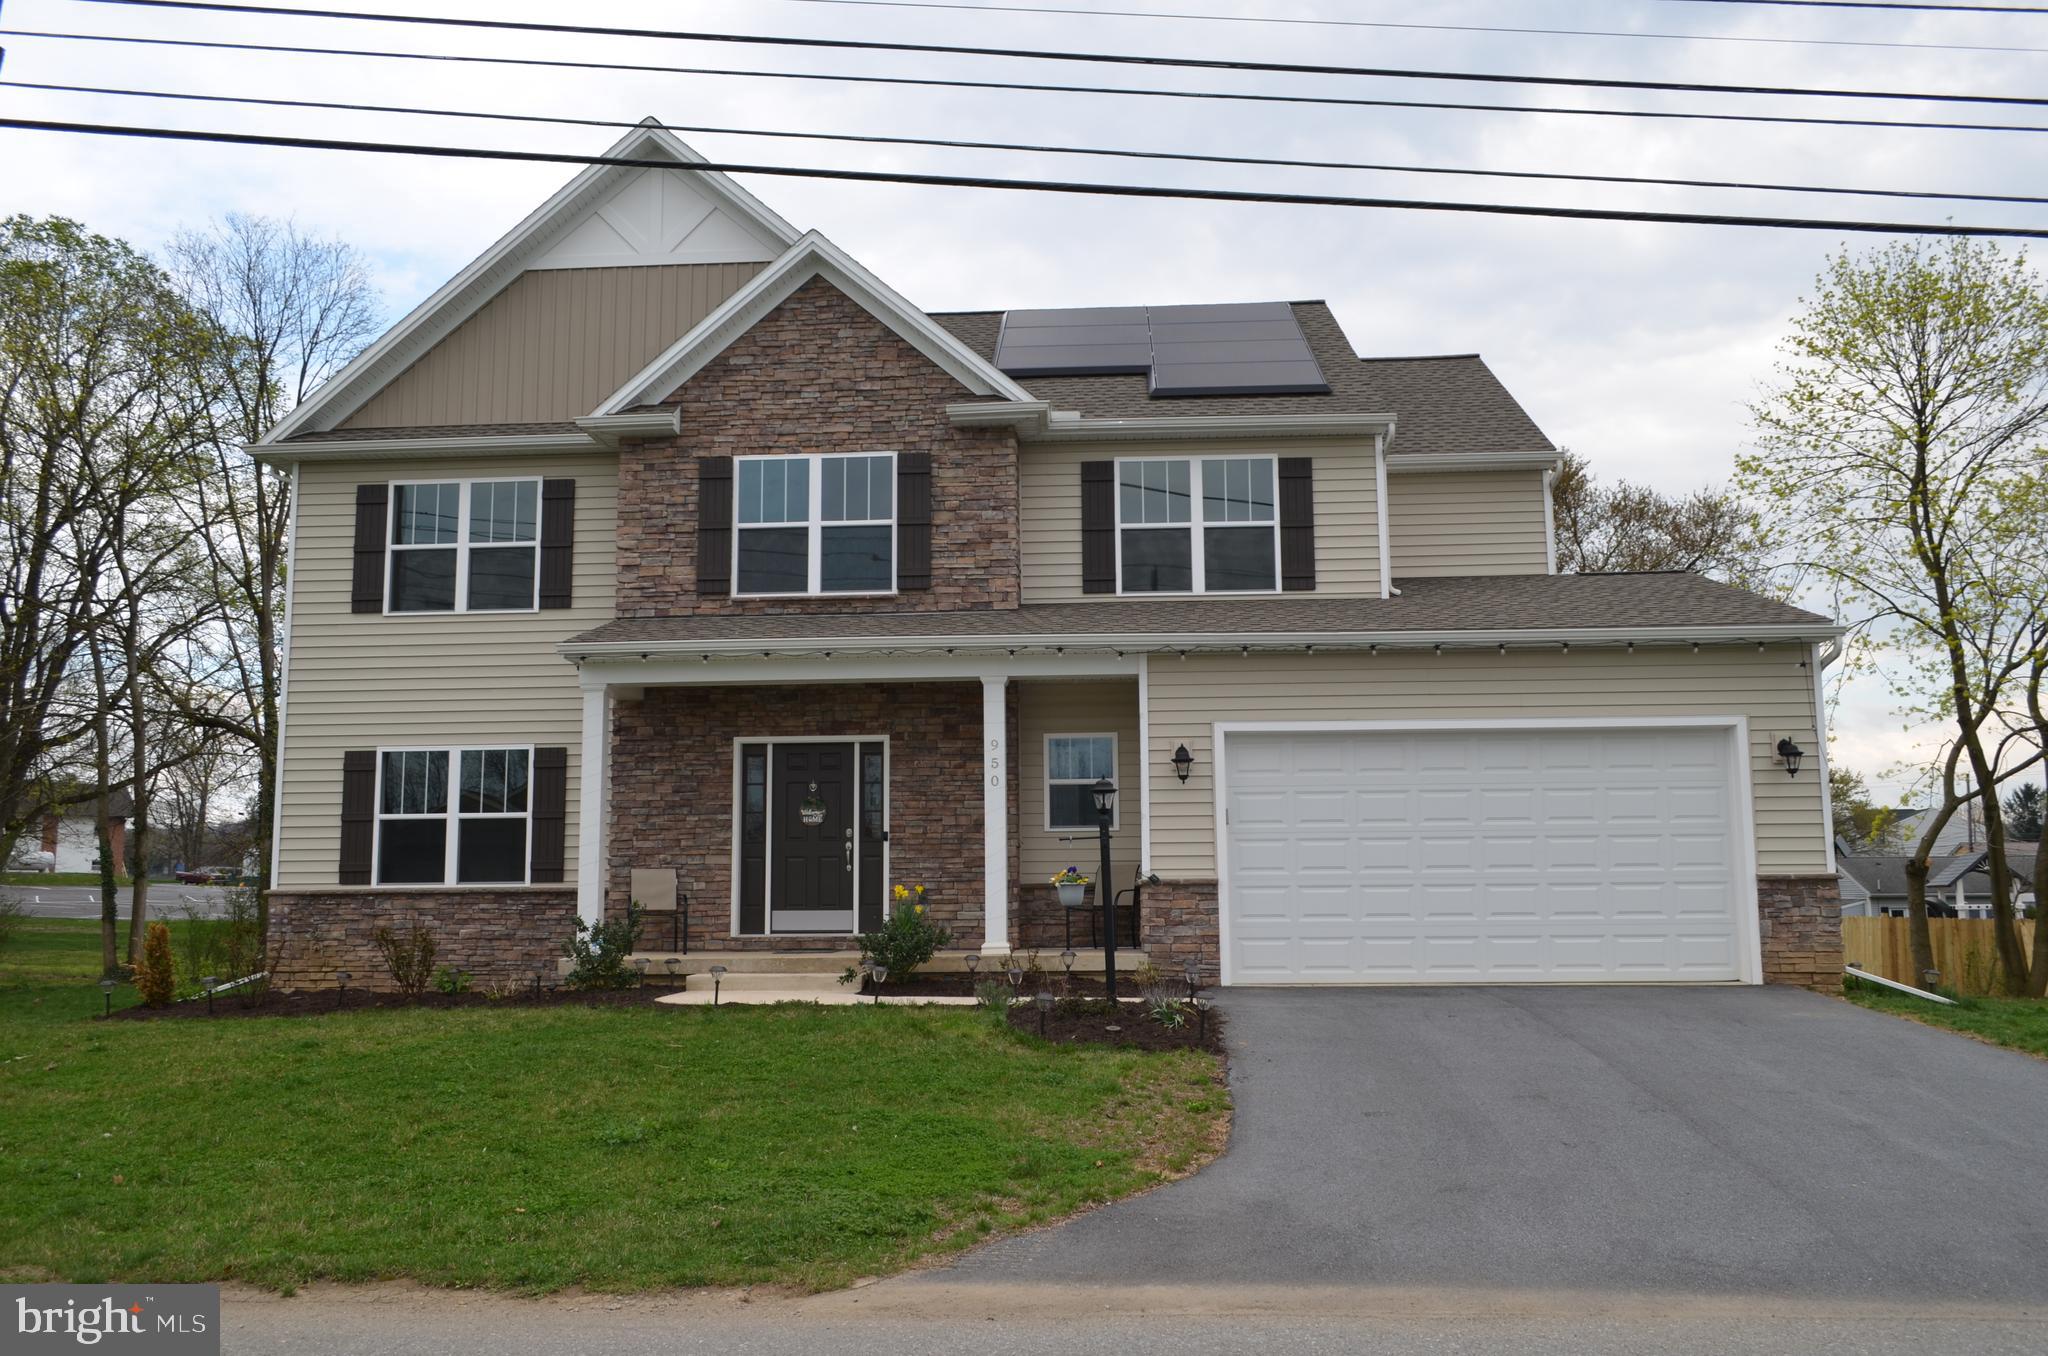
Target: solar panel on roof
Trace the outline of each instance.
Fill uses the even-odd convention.
[[[1147,374],[1149,395],[1160,398],[1255,394],[1328,394],[1329,388],[1289,303],[1274,302],[1150,307],[1111,307],[1013,311],[1006,313],[997,348],[996,365],[1007,373],[1023,376]]]

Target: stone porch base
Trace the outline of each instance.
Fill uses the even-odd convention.
[[[374,940],[378,926],[407,931],[415,920],[433,932],[437,945],[435,964],[468,971],[477,986],[530,983],[537,969],[553,967],[576,932],[574,887],[497,890],[410,891],[344,890],[321,892],[273,890],[269,896],[271,939],[277,951],[277,981],[282,989],[335,987],[347,971],[349,986],[388,992],[396,987]]]

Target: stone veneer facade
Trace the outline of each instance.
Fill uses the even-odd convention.
[[[978,681],[761,687],[653,688],[638,702],[619,702],[614,717],[606,911],[620,916],[629,904],[631,870],[675,868],[678,890],[687,894],[692,949],[841,950],[851,946],[847,937],[733,936],[733,803],[735,741],[805,736],[888,736],[890,853],[885,887],[898,883],[926,885],[931,918],[952,931],[951,949],[983,945],[982,691]],[[642,935],[646,950],[667,949],[672,924],[664,915],[650,915]],[[1017,838],[1010,835],[1011,917],[1017,898]],[[1015,687],[1009,699],[1009,746],[1016,746]],[[1009,767],[1009,803],[1016,804],[1016,760]]]
[[[1842,940],[1840,887],[1837,877],[1758,877],[1758,888],[1764,982],[1794,985],[1831,993],[1839,992],[1843,982],[1844,953]]]
[[[388,991],[396,987],[373,938],[379,925],[405,930],[416,920],[432,932],[437,942],[436,963],[469,972],[477,986],[530,984],[537,967],[545,968],[550,979],[575,930],[576,907],[574,887],[521,887],[513,889],[273,891],[268,899],[279,986],[286,989],[336,987],[341,972],[349,973],[349,987]]]
[[[1009,429],[959,429],[949,423],[945,405],[979,399],[839,290],[813,278],[687,382],[667,403],[680,405],[681,432],[677,437],[626,443],[620,458],[617,616],[643,618],[695,614],[828,613],[1016,608],[1020,597],[1018,445]],[[696,592],[698,459],[713,456],[882,451],[932,454],[931,587],[883,597],[733,599]]]

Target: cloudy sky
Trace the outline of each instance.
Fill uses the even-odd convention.
[[[1745,406],[1769,374],[1775,343],[1828,251],[1883,239],[1827,232],[1560,221],[1427,212],[1168,202],[759,178],[748,186],[800,228],[819,228],[927,309],[1327,298],[1363,354],[1481,351],[1555,441],[1587,455],[1600,473],[1680,489],[1725,478],[1748,433]],[[1250,103],[218,51],[6,36],[0,115],[591,153],[616,134],[593,128],[161,101],[19,88],[25,82],[626,120],[643,117],[712,128],[908,135],[1385,163],[1992,193],[2039,192],[2048,135]],[[593,1],[570,7],[527,0],[361,0],[380,12],[1427,69],[1939,92],[2039,94],[2048,64],[2048,16],[1933,14],[1651,0],[1017,0],[1017,8],[1253,16],[1258,22],[1037,12],[845,0]],[[290,217],[365,250],[395,319],[567,179],[564,167],[72,137],[0,129],[0,212],[61,213],[153,249],[175,230],[234,210]],[[2048,124],[2048,110],[1805,98],[1624,93],[1435,81],[1289,76],[471,30],[158,10],[66,0],[8,0],[0,23],[11,29],[699,67],[1517,104]],[[710,158],[804,165],[1834,219],[2040,224],[2048,214],[2018,206],[1105,160],[1091,157],[772,140],[697,131],[685,136]],[[1879,685],[1866,680],[1841,696],[1834,756],[1878,779],[1915,749]],[[1598,30],[1573,35],[1477,30]]]

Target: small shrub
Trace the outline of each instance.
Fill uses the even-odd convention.
[[[1163,986],[1167,981],[1164,975],[1149,959],[1129,973],[1129,977],[1141,992],[1148,991],[1154,988]]]
[[[975,986],[975,998],[981,1010],[1000,1019],[1006,1014],[1012,1000],[1012,991],[1006,982],[998,980],[983,980]]]
[[[894,908],[881,929],[860,935],[857,939],[864,964],[878,962],[886,966],[889,978],[895,980],[907,979],[951,939],[949,931],[931,922],[927,916],[924,886],[908,887],[897,885],[893,892]]]
[[[380,925],[373,934],[373,941],[400,992],[410,997],[416,997],[424,993],[433,974],[437,945],[430,931],[416,917],[405,932],[399,933],[387,925]]]
[[[436,990],[443,994],[458,994],[470,991],[472,984],[472,977],[468,971],[443,965],[434,971],[433,984]]]
[[[629,905],[626,917],[589,925],[578,918],[576,935],[564,952],[573,963],[563,982],[568,988],[589,990],[633,988],[640,978],[627,961],[636,946],[643,914],[637,905]]]
[[[1050,977],[1044,965],[1039,951],[1033,950],[1025,954],[1022,962],[1023,978],[1021,988],[1034,993],[1048,987]]]
[[[144,1003],[153,1008],[162,1008],[172,1000],[176,984],[170,929],[162,922],[150,922],[147,927],[141,962],[135,967],[134,978],[135,986]]]
[[[1185,996],[1173,985],[1156,983],[1140,989],[1147,1015],[1160,1025],[1173,1029],[1181,1029],[1189,1019]]]

